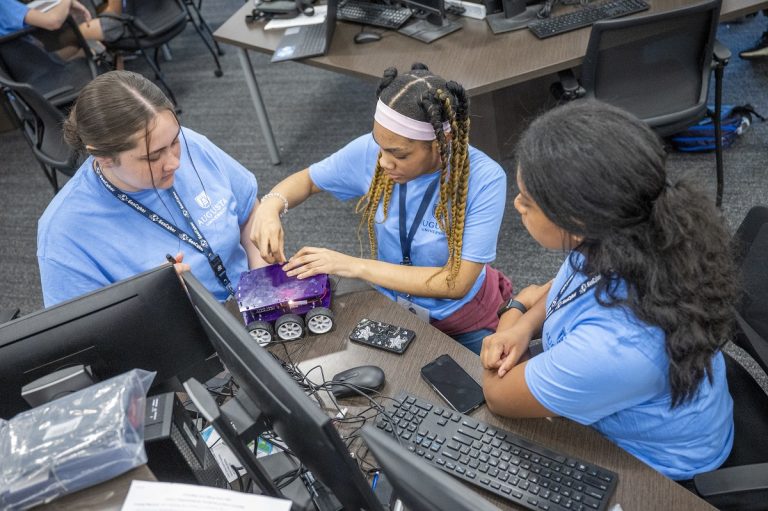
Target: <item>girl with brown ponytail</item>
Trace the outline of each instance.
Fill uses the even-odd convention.
[[[386,70],[377,92],[378,100],[372,133],[361,136],[326,159],[286,178],[262,199],[251,236],[266,261],[283,263],[288,275],[304,278],[321,273],[364,279],[377,286],[380,291],[478,353],[483,339],[494,331],[498,323],[497,310],[512,292],[508,278],[486,265],[495,259],[496,243],[505,204],[506,177],[499,164],[469,145],[469,103],[463,87],[433,74],[422,64],[415,64],[409,72],[400,75],[394,67]],[[286,261],[280,216],[319,191],[327,191],[342,200],[358,197],[357,211],[361,214],[360,233],[367,232],[371,258],[354,257],[322,248],[304,247]]]

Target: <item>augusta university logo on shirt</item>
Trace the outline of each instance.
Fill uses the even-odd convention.
[[[421,230],[437,235],[444,235],[444,233],[437,221],[436,216],[437,203],[436,201],[431,209],[432,213],[431,218],[426,216],[422,221]]]
[[[211,224],[217,219],[224,214],[226,203],[225,199],[220,199],[214,203],[212,201],[205,191],[203,191],[195,197],[195,202],[202,208],[206,210],[197,220],[198,225],[206,226]]]

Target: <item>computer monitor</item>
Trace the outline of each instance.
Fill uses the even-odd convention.
[[[461,29],[463,25],[456,21],[446,19],[444,0],[400,0],[407,6],[413,9],[414,13],[411,21],[398,30],[398,33],[412,37],[426,43],[429,43],[444,36]]]
[[[281,438],[311,473],[329,488],[345,509],[384,511],[328,416],[308,397],[269,353],[255,342],[241,322],[222,306],[192,274],[186,272],[183,276],[193,305],[220,358],[240,386],[238,400],[245,394],[242,404],[255,422],[262,421]]]
[[[500,0],[501,12],[494,13],[488,12],[486,17],[486,21],[494,34],[527,28],[528,23],[535,20],[542,6],[540,5],[543,0]],[[486,3],[487,10],[493,5],[499,5],[494,3]]]
[[[381,467],[393,489],[394,496],[402,502],[410,511],[436,511],[440,510],[463,511],[498,511],[498,508],[466,489],[460,482],[430,466],[423,460],[400,445],[388,434],[372,426],[365,426],[362,431],[363,438]]]
[[[414,12],[414,17],[422,17],[432,24],[439,26],[443,24],[445,17],[445,11],[444,0],[402,0],[404,4],[411,8]]]
[[[192,375],[206,379],[215,374],[217,363],[209,367],[205,361],[215,353],[173,266],[164,265],[74,299],[23,317],[0,326],[0,417],[7,419],[31,407],[21,395],[22,388],[35,381],[82,366],[89,366],[95,381],[109,378],[135,368],[157,371],[153,384],[154,389],[182,388],[176,379],[186,379]],[[68,384],[74,373],[69,373],[55,381],[38,385],[32,395],[50,400],[60,394],[80,389]]]

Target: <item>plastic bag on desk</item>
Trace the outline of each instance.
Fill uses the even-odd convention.
[[[144,446],[144,420],[146,395],[155,373],[136,369],[17,415],[0,428],[0,510],[22,510],[51,500],[55,498],[108,480],[147,462]]]

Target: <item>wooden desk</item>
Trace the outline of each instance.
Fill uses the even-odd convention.
[[[378,365],[385,371],[387,382],[381,393],[394,397],[399,391],[404,390],[435,403],[441,403],[440,397],[420,378],[420,367],[442,354],[448,353],[479,380],[483,371],[477,356],[441,332],[426,324],[377,292],[370,290],[335,297],[333,305],[336,326],[333,332],[293,343],[286,346],[294,354],[293,358],[305,372],[320,364],[327,379],[340,371],[364,364]],[[684,488],[655,471],[609,441],[592,429],[563,418],[514,420],[495,417],[484,406],[472,413],[475,418],[521,435],[554,449],[603,466],[620,474],[618,486],[610,505],[620,503],[624,511],[672,509],[679,511],[714,509]],[[357,322],[364,317],[399,325],[415,330],[418,334],[404,355],[398,355],[349,342],[347,337]],[[488,493],[476,490],[480,494],[503,508],[512,509],[511,504]],[[310,375],[315,382],[320,380],[319,372],[315,371]]]
[[[436,73],[462,84],[473,98],[472,109],[473,143],[496,159],[506,152],[513,120],[524,119],[535,114],[530,105],[549,97],[548,87],[553,73],[579,66],[585,54],[591,29],[585,28],[540,41],[528,29],[494,35],[485,21],[462,17],[463,29],[427,45],[393,31],[386,31],[382,40],[372,44],[359,45],[352,42],[361,25],[338,21],[328,55],[301,60],[305,64],[378,81],[387,67],[394,66],[407,70],[413,62],[424,62]],[[245,16],[253,7],[249,1],[214,32],[214,39],[238,47],[240,59],[259,120],[273,163],[279,163],[279,154],[248,54],[249,49],[271,54],[282,36],[282,31],[263,31],[263,22],[245,23]],[[768,0],[723,0],[721,20],[731,20],[767,7]],[[649,13],[665,11],[692,3],[692,0],[651,0]]]

